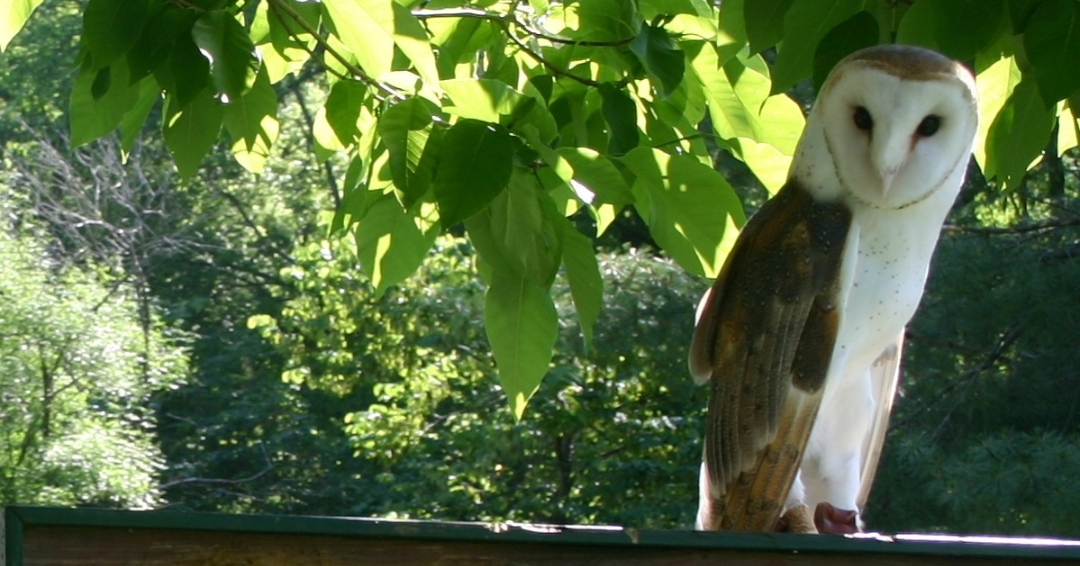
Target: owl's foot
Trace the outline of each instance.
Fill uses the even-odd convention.
[[[780,517],[775,528],[776,532],[805,533],[818,533],[814,520],[810,513],[809,506],[804,504],[789,509]]]
[[[817,507],[814,514],[813,522],[816,527],[818,532],[830,534],[851,534],[861,532],[857,520],[857,512],[852,510],[839,509],[826,502],[822,502]]]

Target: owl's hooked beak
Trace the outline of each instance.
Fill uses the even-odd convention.
[[[881,182],[880,188],[882,197],[887,196],[895,179],[907,160],[910,148],[908,141],[896,136],[884,135],[874,139],[871,145],[871,162]]]

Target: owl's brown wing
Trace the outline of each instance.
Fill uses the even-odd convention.
[[[841,204],[815,202],[804,189],[791,181],[746,224],[700,313],[690,350],[690,368],[696,380],[711,379],[699,519],[700,529],[762,531],[773,529],[796,472],[816,414],[832,353],[839,321],[838,303],[840,266],[851,221],[850,211]]]
[[[862,469],[860,490],[856,501],[860,512],[864,510],[874,479],[888,427],[891,411],[899,380],[904,339],[904,334],[902,331],[896,339],[873,364],[870,369],[871,386],[876,404],[874,418],[863,447],[862,458],[863,465]]]

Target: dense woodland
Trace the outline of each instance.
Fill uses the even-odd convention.
[[[310,64],[275,83],[281,131],[258,176],[238,164],[223,138],[192,174],[179,175],[160,130],[147,125],[131,143],[115,133],[73,148],[68,109],[85,3],[73,0],[48,0],[0,58],[0,503],[209,511],[618,524],[654,528],[683,528],[693,524],[706,389],[693,386],[684,365],[696,301],[710,281],[668,260],[644,221],[628,206],[595,241],[603,286],[603,305],[587,345],[575,321],[573,292],[562,278],[550,286],[560,326],[550,369],[519,421],[508,406],[484,329],[485,284],[473,242],[459,226],[442,230],[415,274],[381,290],[363,273],[355,233],[344,237],[329,230],[347,192],[347,161],[318,155],[310,131],[330,90]],[[909,330],[903,384],[867,518],[873,529],[1080,536],[1080,386],[1080,169],[1075,148],[1059,156],[1054,135],[1036,167],[1004,189],[975,165],[947,224],[920,311]],[[712,144],[716,165],[750,212],[769,194],[742,162]],[[596,224],[583,210],[569,218],[587,234]],[[808,102],[813,85],[807,80],[793,91]]]

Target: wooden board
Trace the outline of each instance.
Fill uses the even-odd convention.
[[[706,533],[691,531],[646,531],[609,527],[485,524],[318,517],[250,516],[158,511],[147,512],[10,507],[3,511],[3,566],[135,565],[176,566],[294,566],[442,565],[484,566],[671,565],[688,566],[726,564],[756,566],[793,564],[820,565],[869,564],[930,566],[952,564],[1030,564],[1034,561],[1080,564],[1080,542],[1066,540],[900,536],[863,538],[782,534]]]

